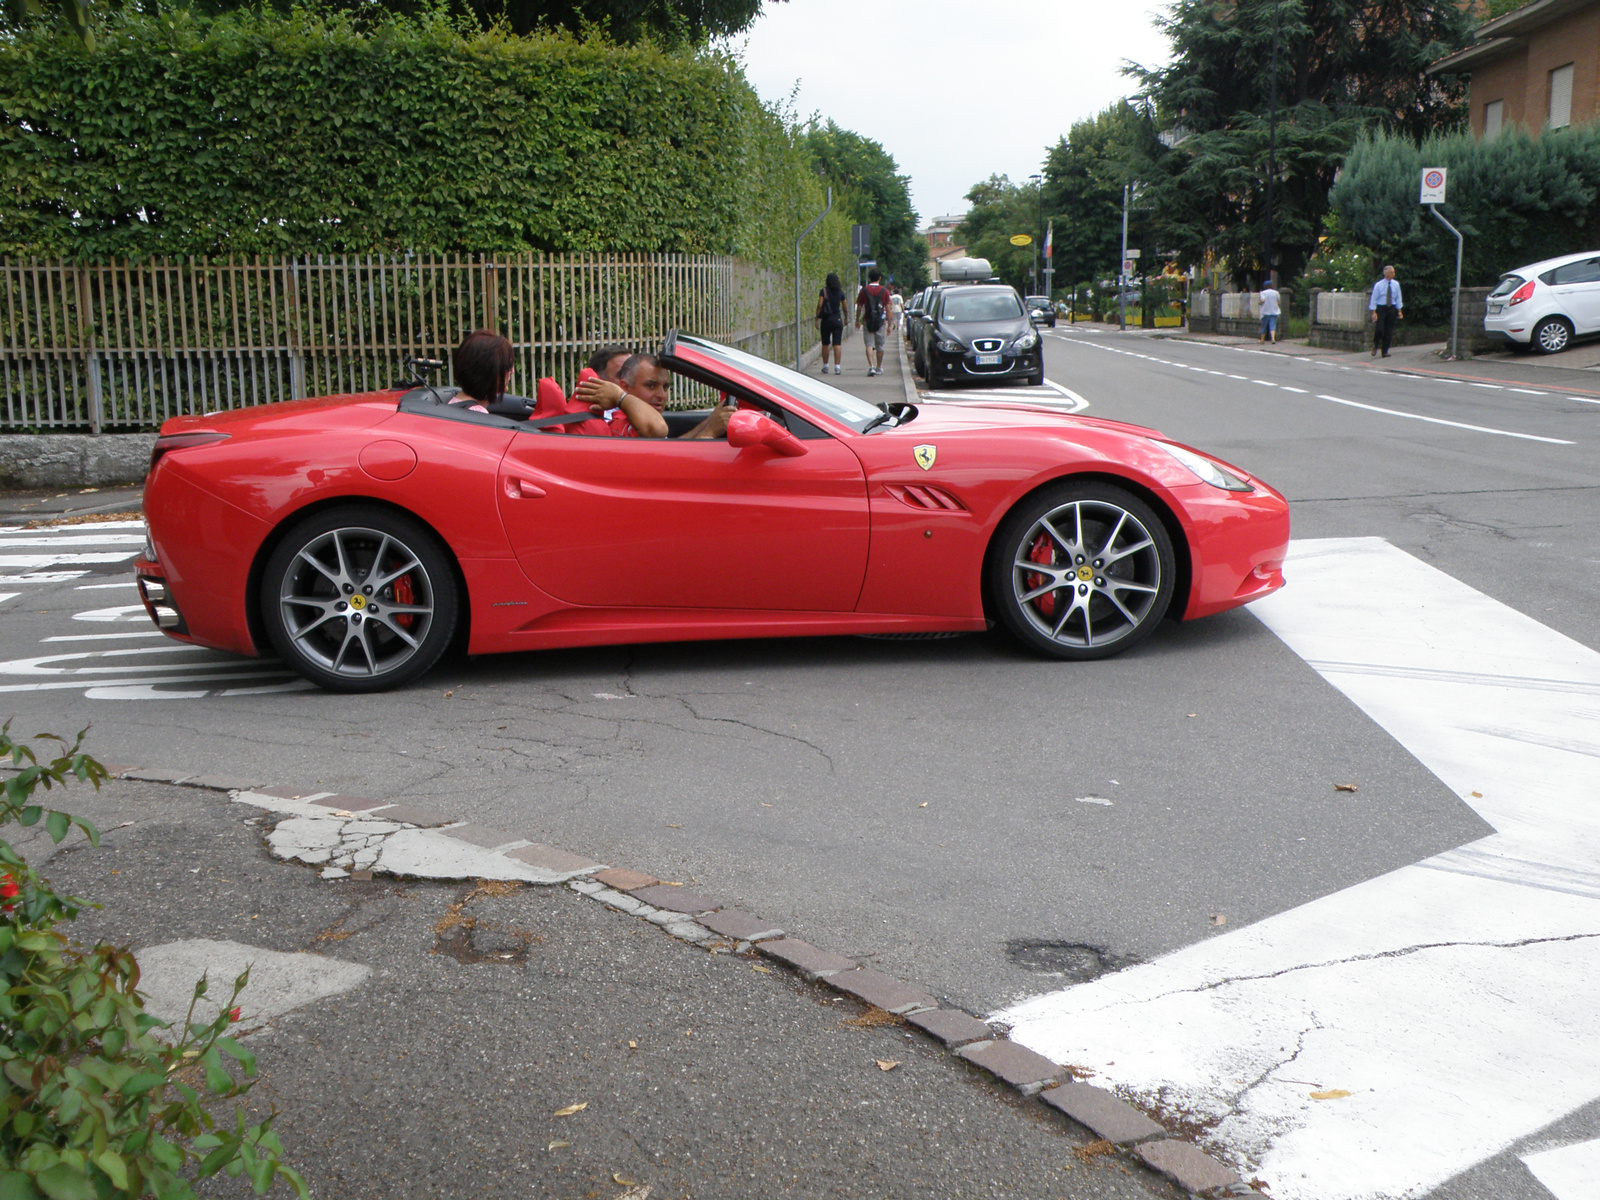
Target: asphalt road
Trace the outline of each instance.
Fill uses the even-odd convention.
[[[118,562],[63,565],[89,574],[0,588],[0,704],[25,731],[93,726],[92,747],[103,760],[239,775],[357,794],[416,797],[611,863],[694,882],[827,948],[860,957],[974,1012],[992,1012],[1116,968],[1150,962],[1485,837],[1492,827],[1416,755],[1247,610],[1163,630],[1128,655],[1088,666],[1040,662],[989,636],[919,643],[832,639],[579,650],[450,663],[407,692],[344,698],[298,689],[270,667],[171,649],[148,632]],[[1297,539],[1377,538],[1592,650],[1600,648],[1600,407],[1546,388],[1487,388],[1372,370],[1367,362],[1301,360],[1147,336],[1062,330],[1046,339],[1046,372],[1103,416],[1146,424],[1247,467],[1290,496]],[[1515,1158],[1503,1154],[1474,1169],[1495,1172],[1495,1196],[1546,1196]],[[1381,598],[1389,581],[1379,572],[1351,576],[1352,592]],[[1470,1174],[1435,1194],[1476,1197]],[[28,664],[42,655],[117,655]]]

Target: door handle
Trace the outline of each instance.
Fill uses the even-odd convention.
[[[507,497],[511,499],[534,498],[541,498],[547,495],[545,491],[537,486],[524,480],[511,476],[506,476],[504,482],[504,487]]]

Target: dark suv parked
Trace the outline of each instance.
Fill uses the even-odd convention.
[[[972,381],[1022,379],[1037,386],[1043,382],[1042,346],[1028,314],[1015,290],[1003,285],[973,285],[942,288],[932,299],[931,307],[922,316],[917,368],[930,385]]]

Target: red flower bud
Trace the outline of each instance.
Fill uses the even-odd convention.
[[[0,883],[0,898],[10,900],[19,894],[21,890],[17,883],[8,875],[4,875],[4,883]]]
[[[238,1022],[241,1018],[241,1008],[236,1006],[229,1010],[228,1015],[230,1022]]]

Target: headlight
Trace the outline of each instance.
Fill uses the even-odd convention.
[[[937,349],[949,353],[965,353],[966,348],[961,343],[945,339],[938,339],[936,342]]]
[[[1206,457],[1180,446],[1164,442],[1155,442],[1166,452],[1204,482],[1219,489],[1238,492],[1250,492],[1255,489],[1250,484]]]
[[[1039,339],[1036,332],[1029,330],[1017,338],[1012,348],[1017,351],[1026,351],[1038,344]]]

